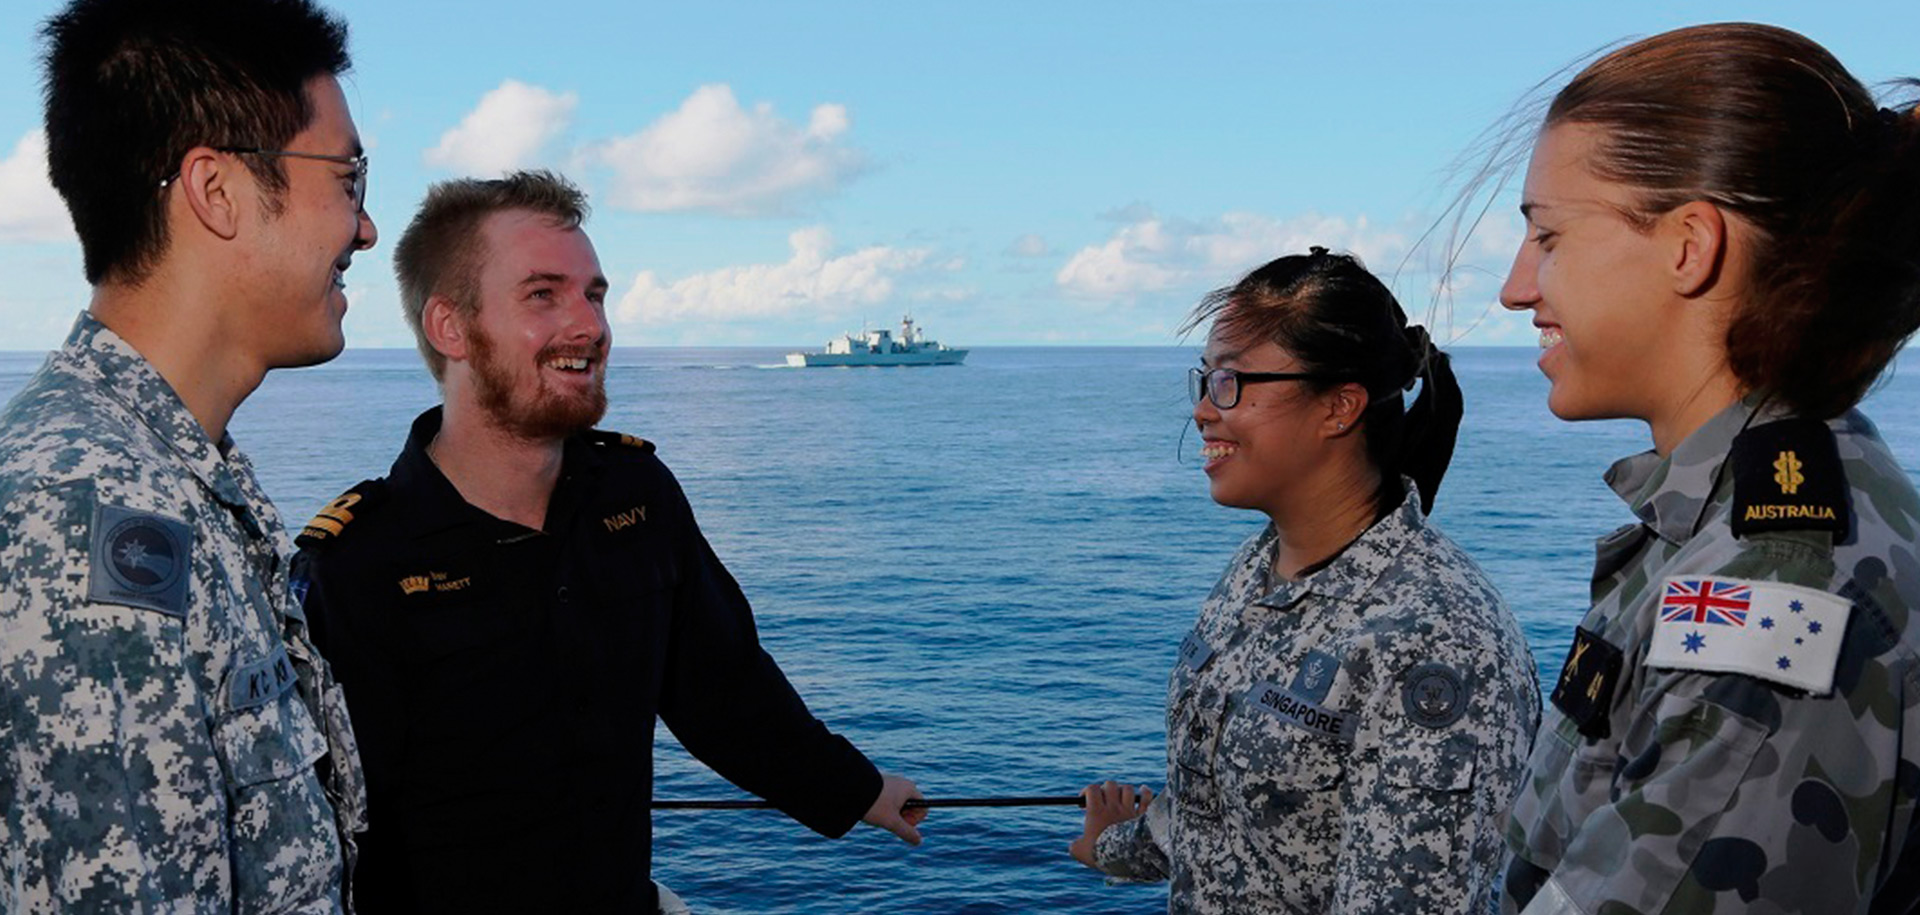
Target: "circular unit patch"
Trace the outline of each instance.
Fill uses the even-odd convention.
[[[163,594],[175,585],[182,575],[184,546],[169,527],[155,519],[146,517],[132,517],[121,521],[109,530],[104,541],[108,554],[107,570],[119,586],[137,594],[154,595]]]
[[[1419,725],[1435,729],[1450,726],[1464,716],[1469,698],[1464,678],[1461,673],[1450,666],[1438,663],[1427,663],[1416,666],[1407,673],[1402,695],[1404,708],[1409,718]]]

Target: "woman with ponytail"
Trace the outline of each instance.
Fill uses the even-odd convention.
[[[1551,411],[1563,419],[1635,418],[1648,424],[1653,450],[1616,462],[1605,478],[1638,519],[1599,541],[1591,607],[1576,629],[1506,835],[1514,857],[1505,880],[1507,913],[1892,913],[1920,908],[1920,842],[1914,814],[1920,786],[1920,628],[1909,622],[1920,601],[1920,502],[1908,474],[1855,406],[1920,321],[1920,125],[1911,106],[1884,108],[1827,51],[1800,35],[1767,25],[1725,24],[1681,29],[1628,45],[1587,66],[1552,101],[1535,143],[1520,206],[1530,228],[1500,297],[1538,325]]]
[[[1484,912],[1491,902],[1501,852],[1500,819],[1518,785],[1541,706],[1534,667],[1517,624],[1480,568],[1426,520],[1452,454],[1463,403],[1447,359],[1357,259],[1315,248],[1308,254],[1279,258],[1203,300],[1187,326],[1211,325],[1200,365],[1189,379],[1212,498],[1224,505],[1261,511],[1271,522],[1236,553],[1181,646],[1167,689],[1168,778],[1162,795],[1109,783],[1088,787],[1084,835],[1070,847],[1076,859],[1112,875],[1171,881],[1171,912]]]

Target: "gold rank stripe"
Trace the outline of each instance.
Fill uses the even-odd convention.
[[[303,535],[318,539],[339,535],[346,524],[351,523],[355,516],[350,509],[361,501],[361,496],[354,492],[349,492],[337,498],[321,509],[305,526]]]

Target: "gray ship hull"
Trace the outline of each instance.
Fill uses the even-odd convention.
[[[880,353],[859,352],[842,354],[816,353],[789,353],[786,358],[789,365],[795,367],[837,367],[953,365],[962,364],[969,351],[965,349],[941,349],[912,352]]]

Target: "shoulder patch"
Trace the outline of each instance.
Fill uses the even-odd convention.
[[[650,442],[642,438],[622,433],[605,430],[593,429],[588,433],[589,439],[596,444],[610,447],[614,446],[637,449],[645,453],[653,453],[656,447]]]
[[[1402,693],[1403,708],[1410,720],[1424,727],[1435,729],[1451,726],[1463,717],[1469,705],[1470,693],[1468,683],[1460,671],[1444,663],[1430,662],[1417,665],[1406,672]]]
[[[327,504],[308,522],[295,541],[296,546],[304,548],[320,545],[341,535],[348,524],[380,504],[386,496],[386,482],[382,479],[361,482]]]
[[[1800,530],[1826,530],[1840,538],[1848,531],[1850,518],[1846,479],[1831,430],[1817,419],[1793,418],[1752,427],[1733,439],[1730,460],[1734,476],[1734,495],[1730,528],[1736,536],[1773,531]]]
[[[143,607],[177,618],[185,618],[193,539],[191,531],[184,522],[158,514],[102,504],[95,507],[88,561],[87,597],[92,601]]]
[[[1854,604],[1834,594],[1790,584],[1715,576],[1674,576],[1665,581],[1646,665],[1657,668],[1743,674],[1805,691],[1815,696],[1830,694],[1841,645]]]

